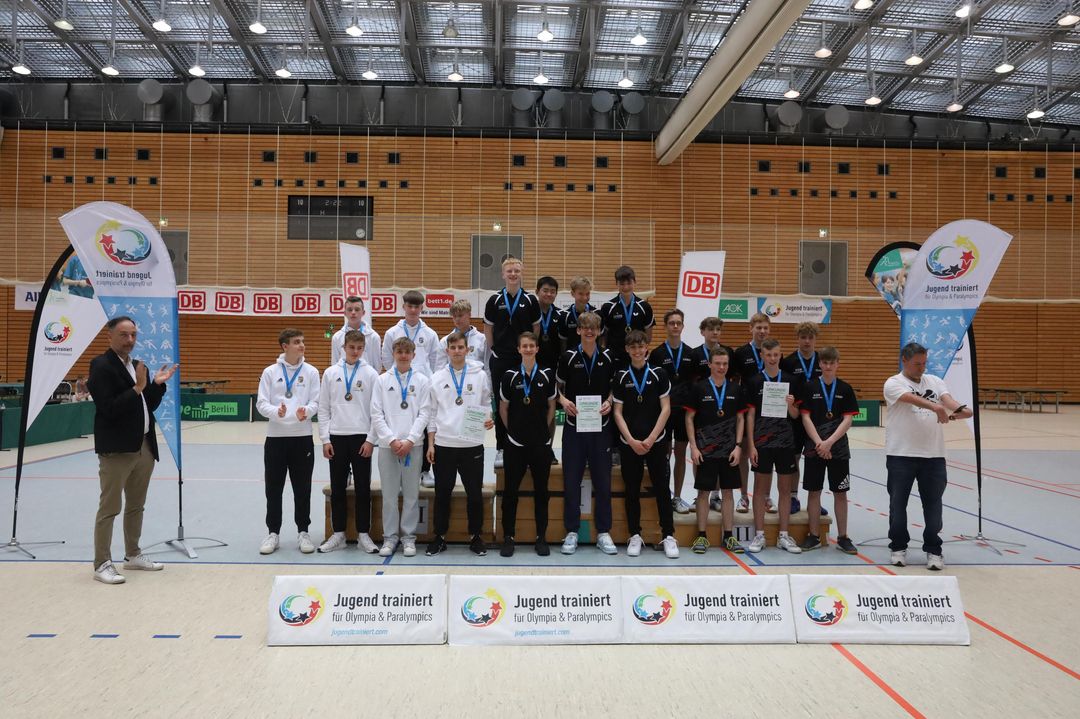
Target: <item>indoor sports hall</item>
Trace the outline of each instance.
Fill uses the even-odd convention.
[[[503,710],[523,716],[716,713],[755,716],[1072,717],[1080,713],[1080,651],[1075,640],[1080,582],[1080,408],[1080,253],[1075,196],[1080,185],[1080,4],[1055,0],[479,1],[14,0],[0,16],[0,483],[1,581],[0,716],[264,716],[404,712],[438,717]],[[728,537],[717,503],[698,532],[693,450],[675,450],[661,479],[629,480],[626,462],[575,471],[593,391],[569,392],[577,357],[592,388],[588,332],[564,323],[598,311],[602,346],[621,350],[644,306],[649,365],[680,341],[703,356],[693,380],[718,391],[703,319],[723,319],[717,341],[749,361],[753,387],[771,382],[758,327],[814,376],[798,351],[838,350],[837,376],[851,387],[849,491],[824,485],[815,546],[804,480],[815,441],[791,451],[800,470],[797,498],[749,485]],[[269,506],[276,434],[300,366],[327,378],[369,363],[380,382],[395,377],[398,345],[377,343],[360,363],[348,359],[351,296],[362,298],[365,337],[405,336],[436,378],[459,380],[447,337],[486,338],[488,354],[457,368],[470,396],[496,396],[453,429],[476,434],[480,533],[470,530],[465,460],[444,508],[415,465],[378,461],[394,444],[375,441],[369,477],[348,473],[347,526],[338,528],[320,425],[333,426],[325,401],[316,417],[296,415],[312,436],[310,489],[285,483],[277,533]],[[516,423],[497,414],[528,358],[487,356],[519,341],[514,296],[539,307],[534,346],[552,349],[552,428],[529,446],[551,442],[546,548],[539,554],[533,469],[522,479],[512,542],[503,526]],[[945,472],[940,556],[923,550],[928,492],[890,499],[899,415],[917,402],[938,403]],[[363,551],[353,506],[358,484],[371,487],[365,537],[382,544],[390,467],[419,481],[415,555]],[[156,451],[135,558],[127,555],[123,509],[103,549],[99,513],[116,460]],[[596,400],[614,419],[589,439],[612,444],[603,457],[632,457],[619,423],[643,396],[633,353]],[[815,384],[793,376],[774,415],[739,382],[740,419],[788,416],[805,428]],[[901,347],[914,340],[948,392],[898,400],[885,387],[893,375],[912,381]],[[147,410],[115,411],[101,382],[107,357]],[[666,400],[681,416],[696,401],[674,387]],[[676,559],[660,530],[670,495]],[[633,525],[631,481],[641,481],[640,531]],[[890,544],[905,527],[911,538],[903,564]],[[310,504],[308,537],[300,537],[294,509]],[[136,452],[116,446],[133,416]],[[378,616],[362,606],[432,607]],[[541,607],[611,606],[556,616]],[[837,531],[841,498],[847,497],[846,538]],[[416,378],[450,400],[455,387]],[[447,549],[430,551],[444,517]],[[408,314],[419,291],[421,335]],[[769,496],[761,530],[751,510]],[[340,532],[345,548],[316,552]],[[434,434],[437,475],[447,453]],[[402,412],[412,399],[397,373]],[[575,552],[564,540],[576,515]]]

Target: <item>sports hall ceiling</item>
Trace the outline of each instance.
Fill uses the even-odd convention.
[[[197,65],[210,81],[382,83],[410,85],[539,86],[578,90],[619,89],[666,95],[683,94],[749,3],[763,0],[680,2],[657,0],[621,0],[441,2],[364,0],[9,0],[0,18],[0,75],[24,81],[186,79]],[[797,102],[865,107],[872,93],[880,99],[879,108],[898,111],[1080,125],[1080,1],[1060,0],[814,0],[741,87],[736,99],[777,102],[798,92]]]

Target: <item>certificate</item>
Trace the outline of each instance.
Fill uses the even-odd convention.
[[[762,417],[775,418],[781,418],[788,417],[787,397],[789,393],[789,382],[765,382],[763,386],[761,413]]]
[[[485,423],[488,417],[488,409],[481,407],[475,407],[467,406],[464,411],[464,417],[461,429],[461,437],[466,440],[478,445],[483,445],[487,430]]]
[[[602,397],[598,395],[577,395],[575,402],[578,414],[575,419],[577,432],[581,433],[598,432],[602,431],[602,418],[601,413]]]

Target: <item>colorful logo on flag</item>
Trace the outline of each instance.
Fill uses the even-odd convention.
[[[505,602],[495,589],[490,588],[481,596],[471,596],[462,604],[461,615],[464,621],[471,626],[481,628],[493,625],[501,618],[505,607]]]
[[[66,341],[72,332],[72,324],[66,316],[62,316],[57,320],[52,321],[46,324],[43,330],[44,335],[47,341],[53,344],[60,344]]]
[[[805,606],[805,612],[811,621],[820,626],[833,626],[839,623],[848,613],[848,604],[843,596],[836,589],[829,587],[824,594],[816,594],[807,599]]]
[[[771,318],[778,317],[782,312],[782,305],[775,303],[769,303],[763,306],[762,310],[764,314]]]
[[[287,626],[300,627],[308,625],[315,621],[324,612],[325,600],[315,587],[309,587],[303,595],[289,594],[280,604],[278,609],[279,617]]]
[[[633,603],[632,610],[635,618],[642,624],[653,626],[657,626],[666,622],[675,610],[676,604],[674,597],[665,589],[661,587],[657,587],[652,594],[643,594],[638,596]]]
[[[151,253],[151,244],[149,238],[140,230],[130,227],[123,226],[114,220],[110,220],[101,225],[98,229],[95,236],[95,243],[100,253],[114,263],[126,266],[138,265],[148,259]]]
[[[958,236],[953,244],[938,246],[928,253],[926,261],[927,270],[935,277],[942,280],[954,280],[963,276],[973,269],[978,262],[978,250],[975,244],[966,236]]]

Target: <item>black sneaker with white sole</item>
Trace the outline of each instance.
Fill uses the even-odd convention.
[[[443,537],[436,535],[428,545],[426,551],[426,556],[435,556],[447,550],[447,543]]]
[[[846,536],[842,536],[838,538],[836,546],[841,551],[847,554],[853,555],[858,554],[858,550],[850,538]]]
[[[500,551],[500,556],[505,557],[512,557],[515,550],[515,545],[514,538],[510,536],[506,536],[503,541]]]
[[[487,552],[486,544],[480,536],[481,535],[474,535],[470,543],[470,550],[475,554],[479,556],[485,556]]]

